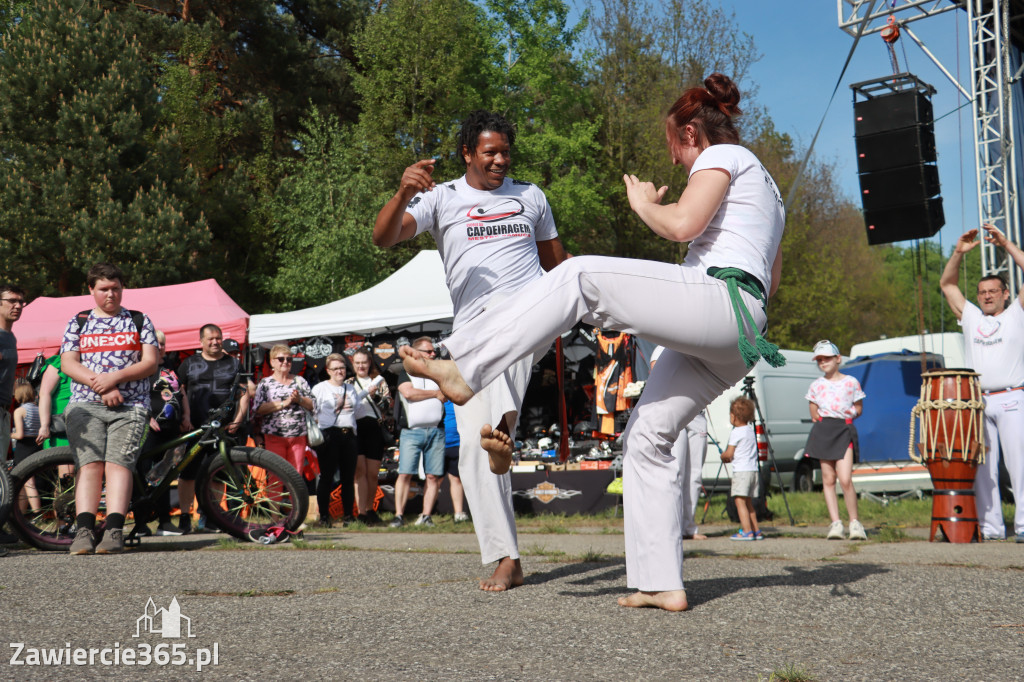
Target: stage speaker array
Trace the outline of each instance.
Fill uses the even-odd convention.
[[[944,218],[937,168],[931,101],[920,91],[908,90],[874,97],[854,103],[855,125],[855,138],[862,203],[869,244],[882,244],[931,237],[943,226]]]

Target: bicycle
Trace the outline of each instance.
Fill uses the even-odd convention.
[[[309,496],[304,479],[285,459],[265,449],[236,445],[225,427],[236,411],[238,396],[232,396],[212,412],[207,423],[166,443],[147,450],[144,436],[143,449],[133,473],[134,487],[129,513],[133,514],[135,524],[125,537],[127,547],[139,544],[141,528],[156,518],[156,501],[191,461],[210,452],[196,479],[196,500],[207,519],[234,537],[247,540],[261,535],[274,526],[294,532],[304,521],[308,510]],[[34,482],[31,503],[27,491],[22,503],[15,503],[9,517],[9,526],[26,543],[43,550],[66,551],[73,541],[76,518],[74,457],[71,448],[65,446],[42,451],[31,455],[12,469],[13,500],[18,501],[28,481]],[[168,463],[168,456],[172,465],[153,482],[144,472]]]

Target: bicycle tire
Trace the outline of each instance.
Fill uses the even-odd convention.
[[[14,500],[13,483],[10,475],[5,464],[0,461],[0,527],[2,527],[7,519]]]
[[[62,472],[59,467],[69,465],[74,468],[75,461],[70,447],[62,446],[34,453],[13,468],[11,474],[13,489],[12,500],[17,500],[29,479],[34,481],[41,505],[39,511],[33,511],[30,507],[22,510],[15,503],[9,516],[9,526],[25,542],[41,550],[66,552],[75,538],[69,532],[76,520],[75,493],[75,477],[73,473]]]
[[[274,453],[258,448],[238,446],[230,449],[229,458],[237,476],[241,477],[242,487],[237,486],[219,455],[210,457],[201,471],[197,481],[197,499],[208,520],[235,537],[248,540],[253,531],[263,532],[274,526],[282,526],[293,532],[304,522],[308,510],[309,496],[304,480],[288,462]]]

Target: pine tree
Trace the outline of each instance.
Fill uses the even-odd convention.
[[[86,270],[96,261],[107,260],[121,265],[131,286],[163,284],[195,278],[195,265],[211,239],[204,216],[193,206],[198,190],[198,175],[180,160],[175,130],[159,125],[159,98],[153,67],[133,34],[92,2],[41,0],[6,30],[0,49],[0,240],[5,278],[18,282],[33,295],[82,293]]]

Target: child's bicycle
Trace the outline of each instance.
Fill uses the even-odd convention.
[[[140,528],[156,518],[155,501],[166,491],[184,468],[197,457],[207,457],[196,480],[196,499],[207,520],[235,537],[248,540],[276,526],[294,532],[303,522],[308,511],[309,497],[304,479],[285,459],[265,449],[237,446],[225,429],[236,409],[237,397],[232,397],[210,414],[208,423],[154,449],[146,449],[145,441],[134,475],[134,488],[130,510],[135,524],[125,537],[127,546],[138,544]],[[59,447],[35,453],[14,467],[11,473],[14,504],[9,517],[9,526],[24,541],[42,550],[67,550],[74,539],[74,525],[76,521],[74,456],[70,447]],[[171,459],[183,445],[181,459],[170,466]]]

